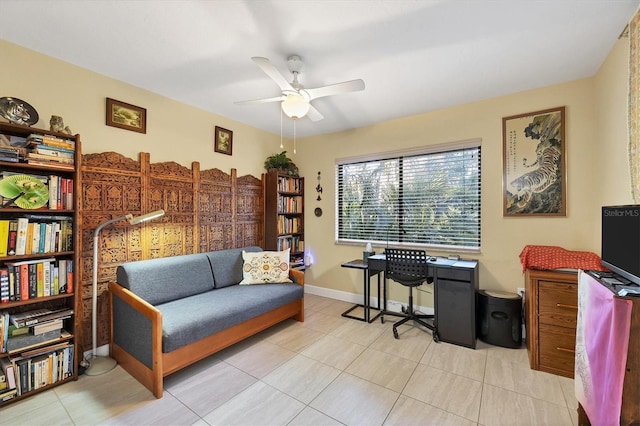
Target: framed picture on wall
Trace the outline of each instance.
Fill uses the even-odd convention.
[[[503,134],[503,216],[566,216],[565,119],[565,106],[502,118]]]
[[[132,131],[146,134],[146,126],[147,120],[146,113],[146,109],[109,98],[106,98],[106,125]]]
[[[215,152],[224,153],[222,154],[232,155],[232,146],[233,132],[229,130],[216,126],[215,127],[215,131],[214,146]]]

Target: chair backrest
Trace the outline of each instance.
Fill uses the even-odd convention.
[[[386,277],[405,285],[414,286],[419,285],[428,279],[427,273],[428,271],[426,252],[424,250],[410,249],[401,249],[385,248],[386,262]]]

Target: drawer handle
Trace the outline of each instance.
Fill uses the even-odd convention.
[[[564,304],[558,303],[557,302],[556,307],[560,308],[569,309],[577,310],[578,308],[578,306]]]
[[[571,353],[575,354],[575,350],[573,349],[564,348],[560,347],[556,347],[556,350],[563,352]]]

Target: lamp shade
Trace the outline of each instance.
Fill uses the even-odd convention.
[[[295,119],[301,118],[306,115],[310,108],[310,104],[306,101],[302,95],[293,93],[287,95],[285,100],[281,102],[282,111],[289,117]]]

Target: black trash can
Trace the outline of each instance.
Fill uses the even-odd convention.
[[[522,341],[522,298],[519,294],[485,290],[478,290],[477,297],[478,328],[477,332],[479,339],[490,344],[510,348],[517,348],[521,347]]]

